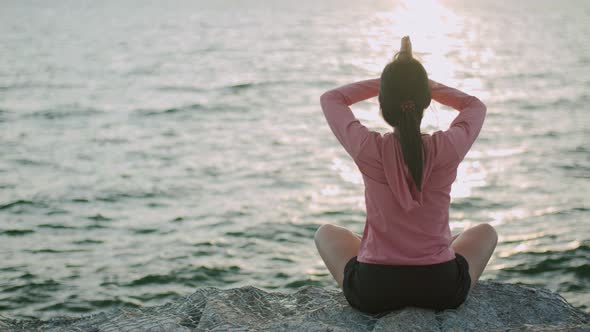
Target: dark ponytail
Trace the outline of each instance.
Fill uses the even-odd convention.
[[[398,128],[399,130],[399,137],[403,155],[406,164],[419,191],[421,191],[422,185],[423,163],[423,147],[420,129],[420,120],[417,116],[417,111],[415,107],[403,107],[400,116]],[[412,106],[414,103],[412,100]]]
[[[395,128],[398,134],[404,160],[418,190],[422,192],[422,180],[424,163],[423,146],[421,137],[420,126],[424,110],[430,105],[431,97],[427,74],[421,63],[412,58],[400,58],[396,56],[393,62],[386,65],[381,76],[379,98],[382,115],[385,121]]]

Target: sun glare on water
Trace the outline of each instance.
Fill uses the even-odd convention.
[[[467,41],[474,36],[468,37],[462,33],[464,24],[463,18],[439,2],[434,0],[414,1],[407,0],[396,3],[390,10],[375,13],[374,17],[366,21],[362,30],[366,44],[366,56],[352,60],[355,65],[364,69],[369,73],[379,74],[385,65],[399,49],[401,37],[408,35],[412,39],[414,57],[420,60],[426,69],[430,78],[445,84],[456,87],[468,92],[480,89],[482,84],[478,79],[461,80],[457,79],[457,73],[466,65],[461,63],[462,55],[469,52]],[[447,128],[456,115],[455,111],[445,108],[441,109],[441,105],[434,102],[426,113],[422,122],[423,131],[427,132]],[[359,114],[360,118],[366,119],[376,126],[384,129],[389,128],[380,117],[379,112],[372,111],[363,114]],[[431,111],[436,110],[434,115]]]
[[[354,64],[370,73],[380,73],[383,67],[399,49],[401,37],[408,35],[412,39],[414,57],[420,60],[426,69],[431,79],[459,89],[469,94],[481,91],[482,83],[478,78],[458,78],[458,72],[472,66],[464,60],[471,51],[469,41],[478,37],[474,34],[464,33],[464,18],[454,12],[439,1],[433,0],[415,1],[407,0],[396,3],[390,10],[377,12],[372,19],[367,20],[362,28],[366,45],[366,56],[353,60]],[[451,194],[455,199],[469,197],[473,188],[484,185],[487,173],[480,163],[467,161],[459,170],[457,180],[453,187]],[[437,103],[433,100],[422,121],[422,131],[426,133],[447,129],[452,121],[457,115],[456,111]],[[371,100],[372,106],[370,110],[359,108],[355,110],[356,115],[371,126],[385,132],[391,129],[381,118],[376,100]],[[356,178],[348,181],[359,182]]]

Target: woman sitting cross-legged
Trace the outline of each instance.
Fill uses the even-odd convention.
[[[413,57],[409,37],[403,37],[401,49],[385,67],[380,78],[366,80],[342,86],[326,92],[320,98],[321,106],[331,130],[352,158],[362,174],[365,186],[366,221],[362,237],[342,227],[328,224],[320,226],[315,235],[315,243],[321,257],[340,287],[350,305],[363,312],[376,313],[412,306],[441,310],[460,307],[484,270],[496,246],[498,234],[490,224],[479,224],[452,238],[449,225],[450,190],[457,174],[458,167],[479,134],[486,114],[486,106],[477,98],[429,79],[423,65]],[[375,96],[379,99],[381,114],[385,121],[393,127],[393,131],[385,134],[369,130],[355,118],[349,106]],[[428,135],[420,133],[420,126],[424,111],[431,103],[431,99],[455,109],[459,112],[448,129]]]

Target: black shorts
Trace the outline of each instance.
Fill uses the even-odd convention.
[[[465,300],[469,292],[471,280],[468,267],[468,263],[463,256],[456,254],[456,258],[447,262],[429,265],[405,266],[374,264],[358,262],[356,255],[348,261],[344,269],[343,290],[344,295],[350,305],[360,311],[372,314],[399,309],[408,306],[427,308],[436,310],[453,309],[461,305]]]

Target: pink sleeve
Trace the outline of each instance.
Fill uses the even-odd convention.
[[[368,130],[354,115],[349,106],[360,101],[377,96],[379,92],[380,78],[374,79],[365,80],[349,84],[327,91],[320,98],[320,103],[326,119],[333,133],[351,157],[357,162],[360,158],[361,152],[370,140],[374,140],[380,138],[380,133]],[[363,155],[367,154],[371,155],[377,152],[373,144],[370,151],[364,151]],[[366,156],[370,159],[378,156]]]
[[[453,150],[459,162],[463,159],[471,147],[478,135],[482,127],[486,113],[486,105],[476,97],[466,94],[458,90],[430,80],[431,84],[431,91],[432,99],[440,103],[453,108],[460,112],[452,122],[448,130],[443,133],[447,140],[450,146],[448,148]]]

